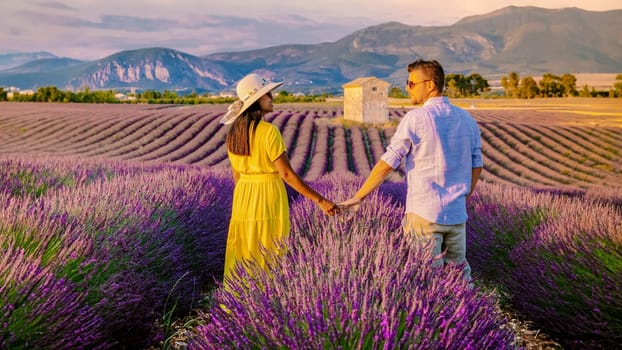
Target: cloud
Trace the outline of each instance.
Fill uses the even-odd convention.
[[[162,18],[147,18],[135,16],[104,15],[99,22],[83,20],[79,19],[69,25],[79,27],[116,30],[127,32],[162,32],[173,27],[184,27],[178,21]]]
[[[76,10],[76,8],[71,6],[69,6],[64,3],[57,1],[45,1],[41,2],[38,2],[37,5],[41,7],[52,9],[69,10]]]
[[[57,55],[82,59],[98,59],[122,50],[154,46],[167,47],[196,55],[205,55],[211,53],[255,49],[284,44],[312,44],[338,40],[362,28],[389,21],[398,21],[408,25],[450,25],[467,16],[486,13],[513,4],[524,6],[532,4],[543,7],[579,6],[577,1],[568,0],[528,1],[500,1],[477,0],[469,1],[447,0],[440,8],[437,3],[415,3],[404,0],[362,0],[346,2],[337,2],[325,0],[278,2],[271,0],[253,1],[229,0],[225,1],[185,0],[174,1],[168,0],[41,0],[3,0],[0,15],[0,54],[9,50],[27,52],[47,50]],[[587,6],[601,6],[621,7],[615,1],[593,0]]]

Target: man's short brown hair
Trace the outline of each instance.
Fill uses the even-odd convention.
[[[435,60],[427,61],[422,59],[418,59],[408,65],[408,71],[409,73],[415,70],[421,70],[426,78],[434,81],[436,88],[439,92],[442,92],[444,88],[445,80],[444,70],[439,62]]]

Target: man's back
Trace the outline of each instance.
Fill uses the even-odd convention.
[[[468,112],[450,104],[446,97],[435,97],[430,99],[420,108],[414,109],[405,116],[389,147],[397,149],[409,142],[410,151],[405,154],[405,167],[407,172],[408,190],[406,205],[406,212],[412,212],[432,222],[443,224],[453,224],[466,222],[466,208],[465,199],[470,190],[472,167],[481,166],[481,148],[479,127]]]
[[[369,176],[352,198],[340,204],[343,209],[358,208],[363,200],[385,180],[390,172],[398,168],[404,159],[407,172],[408,189],[405,216],[402,223],[404,231],[415,242],[432,250],[433,256],[440,257],[443,250],[445,255],[437,262],[444,263],[452,262],[463,264],[464,278],[470,281],[470,267],[466,259],[466,202],[473,192],[483,167],[480,134],[479,128],[469,113],[450,104],[446,97],[442,96],[445,80],[444,70],[437,60],[428,61],[419,59],[408,65],[408,77],[406,81],[406,89],[413,105],[423,104],[423,107],[412,109],[401,121],[385,153],[372,169]]]

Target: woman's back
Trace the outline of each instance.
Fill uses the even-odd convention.
[[[260,121],[254,133],[251,133],[250,142],[250,156],[241,156],[228,152],[229,158],[232,168],[242,175],[247,175],[273,173],[279,172],[273,162],[286,151],[284,142],[280,132],[276,126],[264,121]],[[251,130],[254,128],[251,125]]]

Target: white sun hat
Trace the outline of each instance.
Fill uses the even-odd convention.
[[[269,82],[256,73],[252,73],[247,75],[238,82],[236,89],[238,100],[229,106],[226,114],[221,118],[220,123],[223,124],[231,124],[247,109],[261,97],[271,91],[281,86],[284,82]]]

